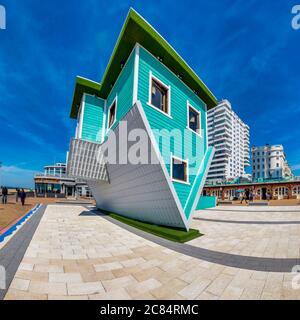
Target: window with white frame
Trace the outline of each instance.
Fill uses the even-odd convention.
[[[115,99],[112,104],[109,108],[108,117],[108,129],[110,129],[112,127],[116,120],[116,112],[117,104],[117,100]]]
[[[201,128],[200,116],[200,112],[197,110],[192,106],[188,103],[188,128],[193,131],[197,133],[198,134],[200,134]]]
[[[172,160],[171,165],[171,169],[172,179],[175,181],[188,183],[189,182],[188,171],[188,161],[173,156],[171,160]]]
[[[275,188],[274,193],[274,195],[279,196],[289,195],[288,194],[288,188],[286,187],[277,187],[279,188]]]
[[[151,71],[150,73],[150,85],[149,100],[148,104],[151,106],[168,115],[170,115],[170,87],[166,85],[158,79],[152,75]]]
[[[293,195],[300,195],[300,186],[297,186],[293,188]]]

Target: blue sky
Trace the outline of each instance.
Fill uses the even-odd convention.
[[[130,5],[134,8],[162,34],[203,80],[219,99],[226,98],[231,101],[233,108],[251,128],[251,145],[283,143],[288,160],[296,174],[300,175],[300,132],[299,128],[300,110],[300,30],[293,30],[291,25],[293,1],[247,0],[175,1],[139,1],[71,0],[67,1],[47,0],[42,1],[34,0],[0,0],[0,5],[5,5],[7,16],[7,30],[0,30],[0,159],[3,163],[0,184],[27,186],[32,185],[33,172],[41,171],[44,165],[65,160],[69,142],[75,131],[75,122],[68,117],[73,93],[75,76],[80,75],[100,82]]]

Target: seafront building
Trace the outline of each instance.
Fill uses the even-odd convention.
[[[45,165],[43,173],[38,173],[34,176],[35,190],[37,196],[43,197],[47,196],[48,197],[92,197],[91,193],[88,187],[84,181],[78,181],[73,178],[75,177],[68,177],[66,173],[67,168],[65,163],[57,163],[53,165]]]
[[[215,196],[220,200],[231,200],[238,199],[241,192],[245,192],[247,189],[251,191],[254,197],[254,200],[266,200],[269,198],[274,200],[291,199],[300,199],[300,177],[295,177],[288,179],[262,179],[258,181],[235,183],[213,184],[206,184],[204,191],[204,195]]]
[[[287,162],[283,147],[281,144],[277,145],[270,145],[266,144],[265,146],[256,146],[252,147],[252,167],[253,179],[277,179],[288,178],[292,177],[292,172],[290,167]]]
[[[249,126],[243,122],[233,110],[229,101],[227,100],[223,100],[215,107],[208,111],[207,115],[208,137],[208,144],[215,147],[215,154],[208,174],[207,181],[210,182],[218,182],[232,180],[241,177],[246,177],[245,168],[250,165],[250,137]]]
[[[71,143],[68,158],[68,175],[86,180],[95,198],[98,208],[136,219],[157,224],[189,229],[192,215],[198,204],[214,150],[207,143],[206,112],[217,105],[217,99],[195,73],[161,35],[139,15],[131,9],[125,22],[101,83],[77,77],[70,117],[78,121],[75,137]],[[139,138],[144,140],[135,154],[141,158],[137,161],[130,159],[131,151],[136,149]],[[176,131],[176,136],[169,138],[170,133]],[[107,160],[107,153],[116,158]]]

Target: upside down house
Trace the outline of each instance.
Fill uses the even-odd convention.
[[[70,117],[77,120],[76,136],[71,141],[68,157],[67,174],[85,180],[89,186],[99,209],[112,212],[135,219],[156,224],[188,229],[191,219],[199,200],[214,151],[207,143],[207,131],[206,116],[207,110],[217,105],[217,100],[207,87],[165,39],[134,10],[130,9],[105,72],[101,84],[81,77],[77,76]],[[137,154],[141,161],[130,161],[127,157],[131,149],[136,150],[139,139],[143,141]],[[107,156],[108,150],[116,154],[114,162]],[[137,132],[144,132],[143,137],[133,139]],[[128,135],[124,136],[124,122]]]

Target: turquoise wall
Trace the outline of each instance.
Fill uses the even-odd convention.
[[[173,184],[184,211],[187,218],[190,216],[196,195],[203,180],[206,168],[209,161],[212,150],[206,148],[206,107],[203,101],[195,94],[175,75],[166,67],[148,52],[144,48],[140,47],[140,52],[138,82],[138,100],[140,100],[145,111],[147,118],[152,129],[166,165],[167,169],[170,175],[170,166],[171,154],[178,157],[189,161],[189,184],[173,181]],[[135,52],[133,51],[127,61],[117,80],[108,96],[106,103],[108,115],[108,109],[117,95],[117,112],[116,116],[117,120],[113,127],[117,124],[132,106],[133,97],[134,75],[134,64]],[[85,108],[83,123],[82,139],[98,142],[102,142],[102,132],[105,101],[100,99],[86,95]],[[149,93],[149,71],[157,78],[165,84],[171,87],[170,99],[171,111],[170,117],[163,114],[156,109],[148,105]],[[201,113],[201,137],[187,128],[188,124],[187,121],[188,117],[187,100],[196,109]],[[171,139],[170,148],[168,148],[168,143],[169,139],[165,139],[170,132],[175,129],[176,131]],[[108,118],[106,115],[105,128],[105,138],[106,138]],[[162,132],[165,128],[167,132]]]
[[[111,91],[106,101],[107,105],[107,113],[108,115],[108,110],[117,95],[117,113],[115,126],[118,122],[132,106],[133,94],[134,70],[134,51],[133,51],[127,61]],[[89,95],[85,95],[85,103],[83,119],[82,135],[82,139],[94,142],[102,142],[102,137],[103,121],[105,110],[105,101]],[[108,118],[106,115],[105,128],[105,139],[107,131]]]
[[[196,210],[201,210],[216,207],[217,203],[217,198],[213,196],[201,196],[196,208]]]
[[[134,64],[135,52],[133,51],[129,57],[119,76],[110,93],[107,99],[107,115],[108,113],[108,109],[111,105],[117,94],[117,118],[116,116],[117,121],[113,127],[117,124],[118,121],[122,119],[122,118],[132,106],[133,96],[134,71]],[[108,117],[106,117],[106,129],[108,122]]]
[[[198,171],[206,152],[206,107],[203,101],[195,94],[176,76],[165,66],[143,48],[140,48],[139,72],[138,99],[141,101],[150,125],[153,130],[159,130],[166,129],[170,131],[177,128],[176,138],[172,139],[170,149],[174,156],[190,160],[189,168],[190,174],[190,184],[185,184],[178,182],[173,182],[176,191],[183,208],[186,206],[190,194],[193,190],[193,185]],[[171,118],[163,114],[147,104],[149,97],[149,72],[152,71],[152,74],[166,85],[171,87]],[[201,112],[201,131],[202,137],[187,129],[187,100],[196,109]],[[162,135],[155,132],[155,136],[170,175],[170,153],[163,152],[164,148],[168,149]],[[187,209],[185,213],[188,218],[191,210]],[[185,145],[183,151],[181,145]],[[179,143],[184,139],[184,143]],[[193,157],[195,161],[192,164]]]
[[[84,106],[83,122],[82,131],[82,139],[94,142],[101,142],[102,138],[102,132],[104,112],[104,100],[95,97],[90,95],[85,95]]]
[[[202,161],[199,168],[197,177],[196,177],[193,185],[191,189],[190,195],[186,203],[184,210],[186,214],[190,214],[193,208],[194,201],[203,181],[205,178],[211,162],[213,155],[213,147],[208,147],[207,151],[202,159]]]

